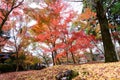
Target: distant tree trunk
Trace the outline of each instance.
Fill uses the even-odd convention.
[[[47,66],[48,68],[49,66],[48,62],[45,56],[43,56],[43,60],[44,59]]]
[[[67,62],[68,65],[68,59],[69,61],[68,56],[68,51],[66,54]]]
[[[95,60],[94,59],[94,56],[92,50],[93,49],[90,49],[90,53],[91,61]]]
[[[61,63],[61,62],[59,58],[57,58],[55,64],[62,64]],[[56,50],[54,50],[54,58],[56,58],[57,54]],[[57,63],[57,62],[58,62],[59,63]]]
[[[16,52],[16,71],[20,70],[19,69],[19,65],[18,56],[18,52]]]
[[[61,64],[61,62],[58,58],[55,63],[55,58],[57,54],[54,50],[52,53],[52,55],[53,65],[56,65],[58,60],[58,64]]]
[[[54,52],[52,52],[52,57],[53,65],[55,65],[54,54]]]
[[[61,63],[60,59],[58,57],[57,62],[58,60],[58,65],[62,64]]]
[[[117,40],[119,45],[120,45],[120,43],[119,32],[115,30],[113,31],[111,28],[111,30],[114,41]],[[117,33],[115,34],[114,35],[114,31]]]
[[[72,57],[74,65],[76,62],[74,56],[75,55],[71,52]]]
[[[102,37],[103,44],[104,48],[105,58],[105,62],[114,62],[118,61],[117,58],[114,45],[113,45],[109,30],[108,25],[108,21],[106,17],[106,13],[104,11],[103,4],[102,6],[101,0],[98,0],[96,3],[97,19],[98,18],[100,25],[100,26]]]

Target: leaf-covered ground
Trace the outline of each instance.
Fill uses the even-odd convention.
[[[51,67],[41,70],[26,71],[20,72],[15,72],[0,74],[0,80],[55,80],[55,77],[59,72],[64,71],[70,69],[74,70],[79,72],[79,76],[76,77],[72,80],[120,80],[120,62],[115,62],[117,63],[101,63],[91,64],[75,65],[60,65],[52,67]]]

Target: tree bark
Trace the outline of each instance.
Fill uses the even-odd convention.
[[[69,62],[68,55],[68,51],[66,54],[67,61],[67,65]]]
[[[16,73],[19,69],[19,65],[18,56],[18,50],[16,53]]]
[[[75,55],[71,52],[72,57],[74,65],[76,62],[74,56]]]
[[[43,56],[43,60],[44,59],[47,66],[48,68],[49,66],[49,64],[45,56]]]
[[[59,58],[57,59],[56,60],[55,64],[57,65],[61,64],[61,62]],[[56,58],[57,54],[56,50],[54,50],[54,58]],[[58,62],[58,63],[57,64],[57,62]]]
[[[52,57],[53,65],[55,65],[54,54],[54,52],[52,52]]]
[[[117,58],[114,45],[113,45],[109,30],[108,25],[108,21],[106,17],[106,13],[103,11],[105,11],[102,4],[100,0],[98,0],[96,3],[97,19],[98,18],[100,26],[102,38],[104,49],[105,58],[105,62],[114,62],[118,61]]]
[[[95,60],[94,59],[94,57],[92,49],[90,49],[90,53],[91,61]]]

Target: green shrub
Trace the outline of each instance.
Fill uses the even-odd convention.
[[[79,75],[80,74],[76,71],[73,71],[72,75],[72,79],[73,78]]]
[[[16,67],[16,65],[14,64],[0,64],[0,71],[1,73],[8,72],[15,71]]]

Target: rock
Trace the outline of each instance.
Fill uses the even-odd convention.
[[[62,77],[61,80],[68,80],[68,78],[66,77]]]
[[[61,80],[61,79],[63,76],[63,72],[62,72],[58,73],[58,75],[56,76],[56,80]]]
[[[72,76],[73,71],[72,70],[68,70],[64,72],[64,76]]]
[[[78,75],[78,72],[76,72],[72,70],[66,70],[68,71],[58,73],[58,75],[56,75],[56,80],[73,80],[71,79]]]

